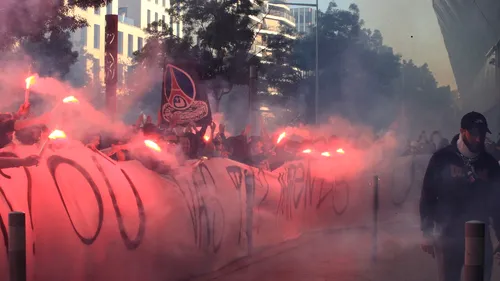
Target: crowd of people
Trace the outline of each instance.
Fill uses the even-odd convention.
[[[169,124],[154,124],[149,116],[145,121],[141,115],[135,125],[128,127],[128,132],[119,136],[113,133],[103,131],[96,133],[87,133],[80,141],[90,149],[101,152],[115,161],[139,160],[146,168],[162,173],[166,173],[171,170],[172,166],[183,165],[185,161],[204,158],[223,157],[249,165],[269,170],[279,167],[284,163],[301,157],[296,152],[306,143],[289,140],[284,141],[280,144],[277,143],[278,135],[268,135],[265,129],[262,129],[259,136],[250,136],[251,127],[247,126],[244,130],[237,135],[228,135],[224,124],[217,125],[213,122],[208,126],[198,126],[194,123],[180,124],[174,117]],[[50,120],[50,112],[38,117],[29,117],[29,105],[23,104],[18,112],[0,115],[0,148],[18,145],[40,145],[47,140],[50,131],[46,125]],[[24,159],[16,160],[4,168],[20,166],[30,166],[38,163],[38,157],[34,155]],[[168,157],[160,157],[143,144],[146,139],[158,144]]]
[[[441,133],[436,130],[428,138],[426,131],[422,131],[420,135],[416,141],[408,141],[407,146],[405,150],[402,155],[403,156],[423,154],[432,154],[438,150],[445,147],[451,143],[447,138],[443,137]],[[493,141],[490,137],[486,137],[485,142],[485,148],[487,152],[491,154],[500,162],[500,132],[497,137],[497,141]]]

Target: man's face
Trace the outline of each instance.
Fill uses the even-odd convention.
[[[463,140],[466,145],[470,151],[474,153],[478,153],[484,150],[485,145],[486,131],[481,129],[475,128],[471,129],[461,129]]]

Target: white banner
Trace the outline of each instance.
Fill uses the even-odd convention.
[[[0,280],[8,280],[7,245],[8,212],[13,211],[26,212],[28,245],[27,255],[29,280],[91,280],[95,281],[120,280],[173,280],[211,271],[253,251],[296,237],[306,231],[324,228],[343,228],[357,226],[370,226],[373,222],[373,175],[358,175],[347,178],[332,172],[333,176],[327,178],[318,173],[323,163],[311,161],[292,162],[273,172],[256,169],[227,159],[213,159],[202,162],[193,169],[185,168],[170,176],[161,176],[145,168],[139,162],[120,162],[115,165],[78,143],[74,143],[71,147],[61,148],[55,153],[47,151],[38,167],[5,169],[0,172]],[[422,176],[429,156],[418,156],[414,158],[401,158],[394,171],[380,175],[380,211],[382,220],[394,219],[394,209],[400,213],[415,215]],[[1,151],[0,155],[24,157],[37,151],[31,147],[16,147],[14,151]]]

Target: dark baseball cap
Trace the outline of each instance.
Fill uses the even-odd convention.
[[[466,130],[477,129],[484,131],[485,131],[491,134],[491,132],[488,127],[487,121],[484,115],[480,113],[472,111],[464,115],[461,120],[461,128]]]

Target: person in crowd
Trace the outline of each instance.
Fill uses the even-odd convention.
[[[464,263],[465,247],[465,221],[474,220],[488,222],[492,219],[496,236],[500,239],[500,219],[499,188],[500,167],[498,162],[489,154],[485,150],[484,146],[486,134],[490,132],[486,119],[481,113],[471,112],[462,117],[459,134],[453,138],[451,144],[435,152],[430,159],[424,178],[420,201],[420,208],[421,228],[423,235],[422,249],[426,252],[437,258],[441,281],[459,281]],[[492,246],[488,230],[486,233],[485,280],[490,280],[493,257]]]
[[[449,143],[448,139],[442,137],[441,133],[440,132],[436,130],[431,135],[431,142],[435,147],[434,151],[441,150],[439,149],[443,148],[450,144]]]
[[[43,139],[44,135],[46,140],[47,136],[48,129],[46,125],[35,125],[37,126],[32,126],[21,129],[14,132],[15,137],[12,141],[16,140],[18,144],[25,145],[33,145],[38,143]]]
[[[227,150],[220,139],[219,138],[215,138],[213,141],[214,147],[214,153],[213,157],[218,157],[225,158],[229,157]]]
[[[435,150],[435,146],[427,136],[425,129],[420,135],[417,141],[419,145],[419,149],[418,153],[421,154],[430,154],[434,152]]]
[[[87,137],[87,138],[83,140],[83,142],[85,145],[85,146],[94,151],[103,149],[104,148],[102,144],[102,138],[100,134],[92,134]]]
[[[250,139],[249,146],[250,152],[249,150],[250,155],[249,164],[252,166],[259,167],[266,161],[268,157],[270,152],[264,150],[264,145],[262,140],[261,137],[257,136],[252,136]]]
[[[43,125],[49,122],[50,113],[44,114],[38,117],[26,119],[21,119],[29,114],[30,104],[22,104],[16,114],[12,114],[8,117],[5,115],[1,117],[0,124],[0,148],[4,147],[12,141],[13,133],[20,130],[33,126]]]
[[[24,158],[8,157],[0,157],[0,169],[14,168],[19,167],[28,167],[36,165],[39,163],[39,156],[37,155],[31,155],[29,156]]]

